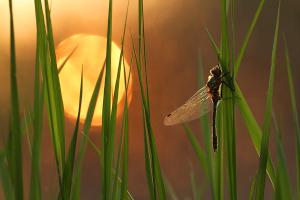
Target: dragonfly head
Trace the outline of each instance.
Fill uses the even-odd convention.
[[[211,75],[213,75],[215,77],[220,77],[222,73],[221,69],[219,65],[216,65],[215,67],[210,70]]]

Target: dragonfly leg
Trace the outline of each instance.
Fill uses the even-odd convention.
[[[222,84],[226,85],[233,93],[235,90],[235,89],[232,82],[232,84],[230,84],[227,82],[223,80],[222,79]]]
[[[222,82],[225,85],[233,92],[235,91],[233,80],[234,79],[230,76],[230,72],[228,71],[226,72],[221,76]],[[224,77],[226,77],[229,82],[226,82],[228,81],[223,80]]]

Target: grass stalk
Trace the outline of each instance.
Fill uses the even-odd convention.
[[[295,86],[294,85],[292,69],[289,56],[288,48],[286,40],[284,40],[285,48],[285,55],[287,71],[289,86],[289,90],[291,99],[291,103],[293,116],[293,121],[295,129],[296,139],[296,156],[297,176],[297,188],[296,186],[297,194],[297,198],[300,198],[300,130],[299,119],[296,100]]]
[[[268,150],[269,142],[270,128],[271,118],[273,99],[274,82],[275,78],[276,58],[277,49],[278,37],[279,28],[280,10],[280,3],[279,3],[276,21],[276,25],[275,29],[273,45],[272,51],[271,66],[269,82],[269,86],[267,94],[266,106],[266,110],[264,115],[263,132],[261,143],[259,167],[255,186],[255,198],[258,199],[263,199],[264,197],[265,181],[267,164],[268,160]]]
[[[17,80],[17,67],[16,63],[15,34],[14,28],[13,9],[13,5],[12,0],[9,0],[10,27],[10,81],[11,103],[10,129],[10,133],[8,147],[9,152],[8,156],[9,166],[11,174],[12,185],[14,188],[14,195],[16,199],[23,199],[23,172],[22,151],[22,137],[20,125],[21,124],[20,120],[19,101],[18,89]]]

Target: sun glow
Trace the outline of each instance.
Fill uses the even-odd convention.
[[[81,114],[80,118],[83,122],[86,117],[87,112],[90,100],[98,77],[103,65],[106,54],[106,38],[101,36],[81,34],[77,34],[70,37],[61,42],[56,49],[58,67],[62,65],[71,52],[76,48],[74,52],[64,66],[59,75],[60,80],[65,112],[70,118],[76,119],[78,111],[79,96],[80,88],[81,69],[83,68],[83,90]],[[118,66],[119,62],[119,58],[121,50],[113,41],[112,45],[111,76],[111,88],[114,89]],[[100,91],[93,118],[92,123],[93,126],[97,126],[101,125],[102,107],[105,74],[105,72],[101,82]],[[124,72],[124,67],[122,64],[119,89],[118,110],[118,116],[122,110],[120,105],[124,104],[125,91],[124,78],[123,74]],[[128,101],[130,104],[131,96],[131,80],[129,81]],[[127,76],[129,72],[129,66],[125,59],[125,69]]]

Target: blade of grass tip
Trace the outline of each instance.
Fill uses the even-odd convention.
[[[235,78],[237,74],[240,67],[240,65],[244,56],[246,50],[249,42],[249,40],[253,32],[257,22],[260,15],[265,2],[265,0],[260,0],[260,2],[257,8],[254,16],[251,23],[249,28],[246,34],[244,41],[243,41],[241,49],[240,48],[239,52],[236,62],[235,60],[234,71],[234,76]]]
[[[110,199],[111,191],[111,183],[112,173],[111,175],[112,162],[111,158],[112,158],[114,154],[113,150],[111,153],[109,146],[114,146],[110,142],[111,135],[110,130],[111,123],[110,119],[111,115],[111,53],[112,31],[112,0],[109,0],[108,17],[107,37],[106,54],[106,69],[105,78],[104,91],[102,117],[102,151],[103,155],[101,158],[104,165],[102,172],[103,179],[102,186],[102,199]]]
[[[52,142],[53,140],[54,149],[57,171],[59,178],[59,184],[60,188],[62,187],[61,182],[61,174],[60,163],[62,163],[60,158],[61,158],[60,154],[61,150],[60,146],[61,146],[57,140],[58,136],[56,136],[59,129],[57,123],[55,119],[56,111],[56,106],[54,105],[55,93],[53,96],[53,84],[52,77],[49,65],[48,48],[47,50],[48,43],[46,38],[46,34],[42,4],[40,0],[35,0],[35,5],[36,23],[37,33],[37,49],[36,53],[37,59],[42,69],[43,80],[42,95],[45,91],[45,95],[47,104],[49,120],[49,124],[51,132]],[[38,149],[35,151],[39,151],[39,147],[35,147]],[[43,107],[42,103],[40,103],[41,107]],[[41,102],[44,101],[41,97]]]
[[[235,62],[236,48],[236,20],[237,4],[236,0],[232,0],[232,1],[230,5],[230,19],[229,19],[231,26],[231,39],[231,59],[232,63],[230,67],[231,67],[231,74],[235,75],[233,74],[236,74],[233,72],[234,70],[233,66],[235,65],[234,60]]]
[[[149,90],[148,81],[147,64],[147,59],[146,44],[144,20],[144,7],[143,0],[139,0],[139,39],[140,37],[139,44],[139,52],[140,56],[142,54],[141,49],[142,45],[143,47],[143,56],[145,76],[146,92],[147,99],[149,99]],[[149,114],[151,114],[150,105],[150,101],[148,101],[148,106]],[[140,62],[141,64],[141,61]]]
[[[71,199],[80,199],[80,183],[81,175],[83,160],[85,154],[87,143],[87,138],[89,137],[82,137],[79,147],[78,151],[78,155],[77,159],[75,163],[75,173],[74,183],[72,186],[71,195]],[[88,109],[82,131],[83,135],[88,135],[91,125],[94,114],[95,109],[99,93],[101,84],[101,81],[103,77],[105,65],[105,61],[104,61],[96,83],[89,104]]]
[[[113,98],[111,115],[110,124],[110,133],[108,149],[109,153],[114,151],[114,141],[115,135],[116,121],[118,105],[119,91],[120,80],[122,65],[124,45],[126,29],[128,12],[128,4],[127,2],[127,7],[123,32],[121,42],[121,51],[119,56],[119,60],[117,74],[114,91]],[[119,187],[118,186],[116,179],[119,175],[119,167],[120,161],[119,163],[120,150],[118,153],[118,162],[116,170],[117,174],[115,178],[111,177],[113,179],[112,190],[112,199],[114,199],[114,196]],[[109,162],[113,163],[114,155],[115,154],[110,154],[110,160]],[[120,145],[122,145],[122,138],[120,141]],[[118,147],[121,149],[121,146]]]
[[[237,195],[236,172],[236,155],[235,132],[235,122],[234,114],[235,110],[234,107],[233,92],[227,87],[222,87],[222,91],[223,99],[229,98],[228,100],[223,100],[222,103],[223,104],[222,108],[218,114],[222,116],[222,129],[219,128],[219,130],[223,130],[224,149],[227,162],[226,162],[228,173],[228,180],[229,184],[228,185],[229,189],[230,199],[237,199]],[[230,47],[229,43],[228,22],[228,17],[229,19],[228,10],[230,1],[222,0],[221,3],[221,50],[220,61],[223,72],[228,72],[230,69]]]
[[[58,67],[58,72],[59,74],[64,67],[67,62],[72,56],[78,47],[78,45],[76,45],[70,53],[65,59],[62,64]]]
[[[288,77],[289,87],[291,102],[292,109],[293,115],[293,120],[295,128],[296,138],[296,151],[297,169],[297,194],[299,199],[300,197],[300,130],[299,119],[296,101],[295,87],[294,85],[292,69],[290,61],[287,43],[285,39],[284,38],[285,49],[285,53],[286,65]]]
[[[205,154],[203,150],[199,144],[197,140],[197,139],[194,134],[190,128],[187,124],[183,124],[184,131],[190,142],[191,143],[194,150],[196,154],[199,161],[200,165],[203,169],[206,176],[208,177],[208,168],[206,163],[207,161]]]
[[[113,190],[113,195],[112,199],[115,199],[115,197],[119,198],[120,199],[125,199],[126,197],[126,193],[128,186],[128,102],[127,100],[128,96],[127,91],[128,93],[128,86],[130,78],[131,67],[130,65],[130,69],[128,79],[128,84],[127,82],[126,69],[124,57],[122,57],[123,65],[123,71],[125,90],[125,101],[123,111],[122,121],[121,134],[120,142],[118,146],[118,153],[116,167],[116,174],[114,179]],[[119,172],[121,169],[121,179],[122,181],[120,187],[120,196],[118,197],[115,195],[117,190],[118,190],[118,185]],[[128,10],[128,3],[127,5],[127,12]],[[126,14],[126,18],[128,16],[127,15],[128,11]]]
[[[12,175],[15,197],[17,199],[23,199],[23,174],[22,169],[23,171],[22,158],[22,138],[20,126],[20,120],[19,101],[17,81],[17,69],[16,62],[15,43],[14,28],[13,9],[12,0],[9,0],[10,26],[10,74],[11,96],[11,134],[12,142],[11,144],[13,149],[12,154],[12,165],[11,167]]]
[[[220,50],[215,41],[212,35],[206,27],[205,29],[207,33],[211,44],[214,50],[217,55],[218,59],[220,58]]]
[[[72,185],[74,164],[75,160],[76,148],[78,132],[80,120],[81,108],[82,104],[83,84],[83,66],[82,68],[81,77],[80,88],[79,103],[78,108],[78,112],[75,127],[74,129],[72,138],[67,157],[67,160],[64,171],[63,172],[63,183],[65,186],[64,191],[61,191],[63,194],[64,199],[70,199]]]
[[[266,170],[268,158],[268,147],[269,143],[270,127],[272,108],[272,104],[274,85],[275,74],[276,62],[277,44],[278,38],[279,25],[280,13],[280,0],[279,2],[276,23],[272,52],[271,64],[271,68],[269,82],[269,86],[267,94],[266,106],[266,110],[264,115],[263,132],[261,143],[260,156],[259,166],[257,180],[255,187],[255,195],[256,199],[263,199],[264,197],[265,181],[266,174]]]
[[[59,145],[59,147],[58,152],[60,153],[60,157],[61,169],[62,171],[65,165],[65,140],[64,123],[65,119],[64,118],[64,110],[62,97],[59,79],[58,72],[56,57],[54,41],[52,28],[52,24],[50,15],[50,11],[49,7],[48,0],[44,0],[46,19],[47,34],[48,44],[48,49],[50,56],[50,64],[49,71],[51,74],[52,83],[53,87],[53,94],[54,101],[53,101],[56,108],[54,117],[55,123],[56,123],[58,128],[56,131],[57,131],[56,135]]]
[[[273,123],[275,128],[276,136],[276,148],[278,159],[277,175],[278,179],[277,184],[279,185],[280,193],[279,199],[292,199],[291,188],[290,182],[289,179],[288,172],[286,164],[287,164],[285,157],[286,157],[284,151],[282,142],[281,137],[281,132],[277,121],[274,112],[273,115]]]
[[[35,0],[36,25],[38,34],[37,35],[38,55],[42,68],[43,81],[45,81],[45,94],[48,112],[49,125],[51,132],[51,137],[53,145],[58,177],[60,190],[63,186],[61,182],[62,180],[61,175],[62,167],[64,164],[64,141],[62,141],[61,137],[64,137],[63,127],[59,127],[65,123],[63,123],[64,119],[64,115],[63,110],[59,113],[59,108],[62,104],[62,99],[59,99],[59,92],[56,87],[57,84],[59,85],[57,71],[57,69],[52,69],[54,68],[53,61],[52,63],[49,56],[48,41],[46,35],[46,30],[44,20],[44,15],[41,0]],[[46,10],[49,16],[48,5],[46,5]],[[50,19],[47,18],[48,24]],[[57,77],[54,81],[53,77]],[[58,83],[55,83],[56,79]],[[49,33],[51,36],[51,31]],[[55,47],[53,45],[52,49]],[[56,104],[60,104],[59,106]]]
[[[0,153],[0,178],[2,186],[2,190],[4,194],[5,199],[15,199],[14,196],[13,188],[10,177],[10,173],[8,167],[6,163],[6,152],[3,150],[1,150]]]
[[[145,120],[145,108],[149,108],[146,106],[145,107],[146,102],[142,81],[142,77],[140,64],[138,59],[137,58],[132,35],[131,33],[131,38],[132,48],[137,67],[140,88],[142,99],[143,118],[143,122],[144,142],[144,146],[145,164],[145,168],[147,177],[148,189],[151,199],[155,199],[156,197],[156,190],[154,182],[155,181],[153,172],[153,168],[151,165],[151,156],[152,158],[150,151],[149,143],[147,135],[147,130]]]
[[[213,167],[214,165],[214,161],[212,157],[211,138],[210,124],[209,123],[208,114],[206,114],[200,118],[200,121],[203,134],[205,148],[207,160],[206,165],[207,165],[208,173],[208,179],[210,183],[210,187],[211,191],[212,199],[216,199],[218,195],[217,196],[216,184],[215,186],[214,175]],[[198,78],[199,82],[199,87],[202,87],[205,83],[203,76],[203,66],[202,61],[200,56],[199,55],[198,66],[199,64],[198,70],[199,68],[199,74]]]

